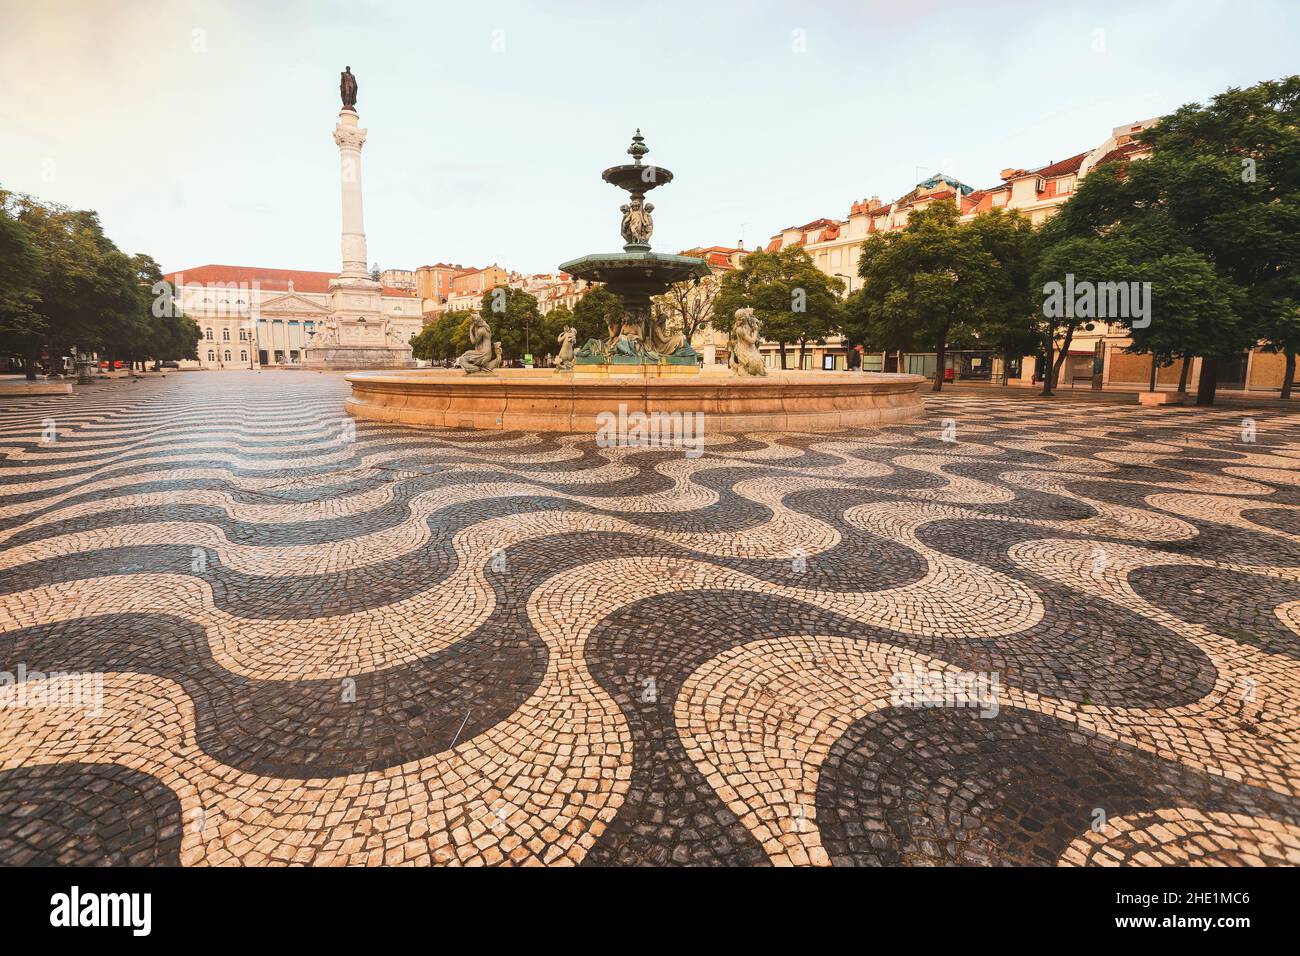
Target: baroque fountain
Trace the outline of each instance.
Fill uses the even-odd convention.
[[[648,192],[673,180],[670,170],[642,162],[648,149],[638,129],[628,150],[634,162],[606,168],[602,179],[629,194],[620,210],[623,251],[589,254],[560,264],[560,271],[604,286],[620,300],[623,314],[609,324],[608,335],[578,344],[573,328],[563,331],[556,368],[503,368],[501,351],[484,316],[476,316],[470,329],[471,349],[460,357],[456,368],[354,373],[346,377],[352,388],[346,411],[359,418],[438,427],[538,431],[599,432],[610,413],[702,414],[706,427],[721,432],[761,430],[819,431],[884,424],[922,416],[921,376],[884,373],[768,370],[758,348],[762,327],[751,309],[738,309],[731,326],[728,366],[702,366],[690,342],[668,328],[664,316],[655,312],[651,300],[677,282],[700,280],[711,272],[705,260],[651,251],[654,204],[645,200]]]

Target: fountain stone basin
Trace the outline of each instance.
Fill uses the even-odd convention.
[[[596,433],[611,416],[634,413],[702,413],[705,432],[734,433],[752,431],[827,431],[884,425],[922,417],[921,389],[928,379],[909,374],[812,371],[774,371],[763,377],[739,376],[720,366],[698,370],[649,365],[625,369],[615,366],[603,374],[564,372],[551,369],[504,369],[488,374],[466,375],[463,371],[435,369],[357,372],[345,376],[353,391],[345,406],[348,413],[360,419],[443,428],[515,431]]]

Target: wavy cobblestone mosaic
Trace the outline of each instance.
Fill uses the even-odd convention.
[[[340,413],[347,389],[340,376],[288,372],[179,374],[0,406],[0,864],[1131,865],[1300,863],[1300,417],[1279,410],[1179,409],[931,395],[924,421],[845,433],[709,435],[700,458],[667,449],[599,448],[592,436],[427,430],[352,422]],[[968,689],[971,674],[993,682],[994,699],[899,698],[906,681]]]

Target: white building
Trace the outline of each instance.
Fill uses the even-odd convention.
[[[165,275],[173,287],[182,312],[198,324],[203,335],[198,346],[198,364],[203,368],[244,368],[299,365],[307,360],[308,339],[331,313],[330,281],[338,277],[335,273],[218,265],[206,265]],[[421,331],[422,323],[419,300],[413,292],[384,286],[381,297],[381,315],[407,342]]]

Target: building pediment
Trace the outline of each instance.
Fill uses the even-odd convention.
[[[289,292],[264,301],[260,307],[261,313],[292,314],[307,314],[313,316],[323,316],[329,314],[329,308],[313,301],[295,292]]]

